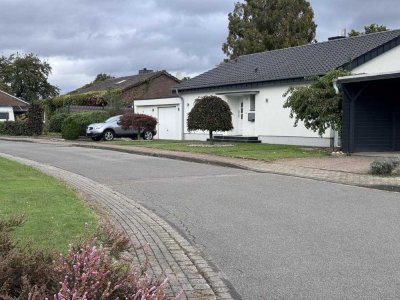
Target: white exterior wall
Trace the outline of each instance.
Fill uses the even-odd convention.
[[[398,46],[388,51],[360,66],[354,69],[352,72],[354,75],[366,73],[367,74],[381,73],[396,72],[400,71],[400,46]]]
[[[240,102],[250,96],[241,96],[221,95],[224,91],[218,91],[218,96],[229,103],[232,111],[232,118],[234,130],[222,134],[233,135],[238,134],[258,136],[263,143],[285,144],[327,147],[331,146],[331,139],[335,137],[336,143],[338,139],[337,134],[331,130],[327,130],[326,134],[321,137],[316,133],[305,128],[303,123],[299,122],[298,126],[294,127],[294,120],[289,117],[290,110],[282,108],[286,99],[283,95],[291,85],[288,84],[272,85],[251,89],[230,91],[228,92],[255,91],[259,92],[256,96],[255,122],[251,124],[247,120],[248,109],[244,107],[243,125],[240,130],[238,125],[240,114]],[[400,45],[362,65],[352,71],[353,74],[360,74],[364,73],[368,74],[394,72],[400,72]],[[202,96],[209,95],[216,95],[216,92],[208,92],[206,91],[201,93],[181,92],[184,102],[184,138],[188,140],[205,140],[209,135],[204,132],[188,132],[186,122],[188,114],[193,106],[195,99]]]
[[[134,109],[136,113],[141,113],[152,116],[159,120],[159,109],[169,107],[175,107],[177,111],[177,115],[176,124],[177,131],[176,136],[177,134],[178,139],[182,139],[182,119],[181,115],[182,105],[182,100],[177,97],[173,98],[166,98],[146,100],[134,100]],[[160,124],[157,124],[157,135],[153,138],[157,139],[159,138]]]
[[[298,126],[294,127],[294,120],[289,117],[290,109],[284,109],[283,105],[286,99],[283,95],[291,85],[271,85],[263,87],[249,89],[246,91],[257,91],[258,93],[255,97],[255,122],[248,122],[249,104],[248,99],[250,95],[236,96],[228,95],[218,91],[218,95],[215,93],[181,93],[184,100],[184,136],[186,140],[204,140],[208,137],[208,133],[204,132],[189,132],[187,129],[187,120],[188,114],[193,107],[196,98],[206,95],[216,95],[228,102],[232,111],[232,120],[234,128],[231,132],[225,132],[221,134],[230,135],[247,135],[258,136],[262,142],[267,143],[286,144],[312,146],[329,147],[330,143],[331,132],[328,130],[326,134],[321,138],[318,134],[305,128],[302,122],[299,122]],[[244,107],[243,124],[241,132],[238,131],[238,123],[240,120],[240,102],[244,99]]]
[[[8,121],[16,121],[15,120],[13,109],[12,107],[0,107],[0,112],[4,113],[8,113],[9,114],[9,118]],[[0,119],[0,123],[1,122],[7,121],[6,119]]]

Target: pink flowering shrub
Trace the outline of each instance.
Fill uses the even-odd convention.
[[[59,300],[122,299],[159,300],[166,299],[164,289],[169,279],[159,281],[148,277],[146,273],[148,266],[147,262],[142,266],[133,266],[121,257],[123,253],[131,248],[130,239],[108,223],[101,231],[101,241],[105,246],[101,246],[98,240],[93,236],[89,236],[86,229],[86,238],[77,246],[70,245],[67,255],[50,253],[46,253],[26,247],[19,247],[12,241],[10,233],[23,222],[23,218],[16,217],[8,220],[0,220],[0,299],[27,299],[32,300],[55,299]]]
[[[56,269],[59,274],[65,278],[61,283],[61,288],[54,299],[64,300],[81,299],[153,299],[151,300],[165,299],[164,288],[168,280],[166,279],[161,283],[148,278],[145,273],[137,273],[129,265],[113,262],[112,258],[107,255],[106,250],[102,247],[93,246],[96,240],[86,240],[80,247],[75,249],[71,246],[66,256],[60,256]]]

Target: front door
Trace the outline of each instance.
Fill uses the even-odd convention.
[[[237,123],[236,134],[239,135],[243,135],[243,131],[244,113],[244,99],[240,100],[239,107]]]

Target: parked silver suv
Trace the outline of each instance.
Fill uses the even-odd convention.
[[[106,141],[112,141],[116,137],[129,137],[133,139],[137,137],[138,133],[136,129],[129,129],[125,130],[121,127],[120,123],[120,119],[121,115],[117,115],[108,119],[103,123],[99,123],[91,124],[87,127],[86,131],[86,135],[91,138],[95,141],[100,141],[102,138]],[[142,138],[146,140],[152,140],[154,136],[158,132],[154,129],[151,131],[142,131],[141,134]]]

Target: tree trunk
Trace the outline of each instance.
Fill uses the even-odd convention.
[[[213,131],[209,131],[209,137],[211,146],[212,145],[214,144],[213,137]]]

